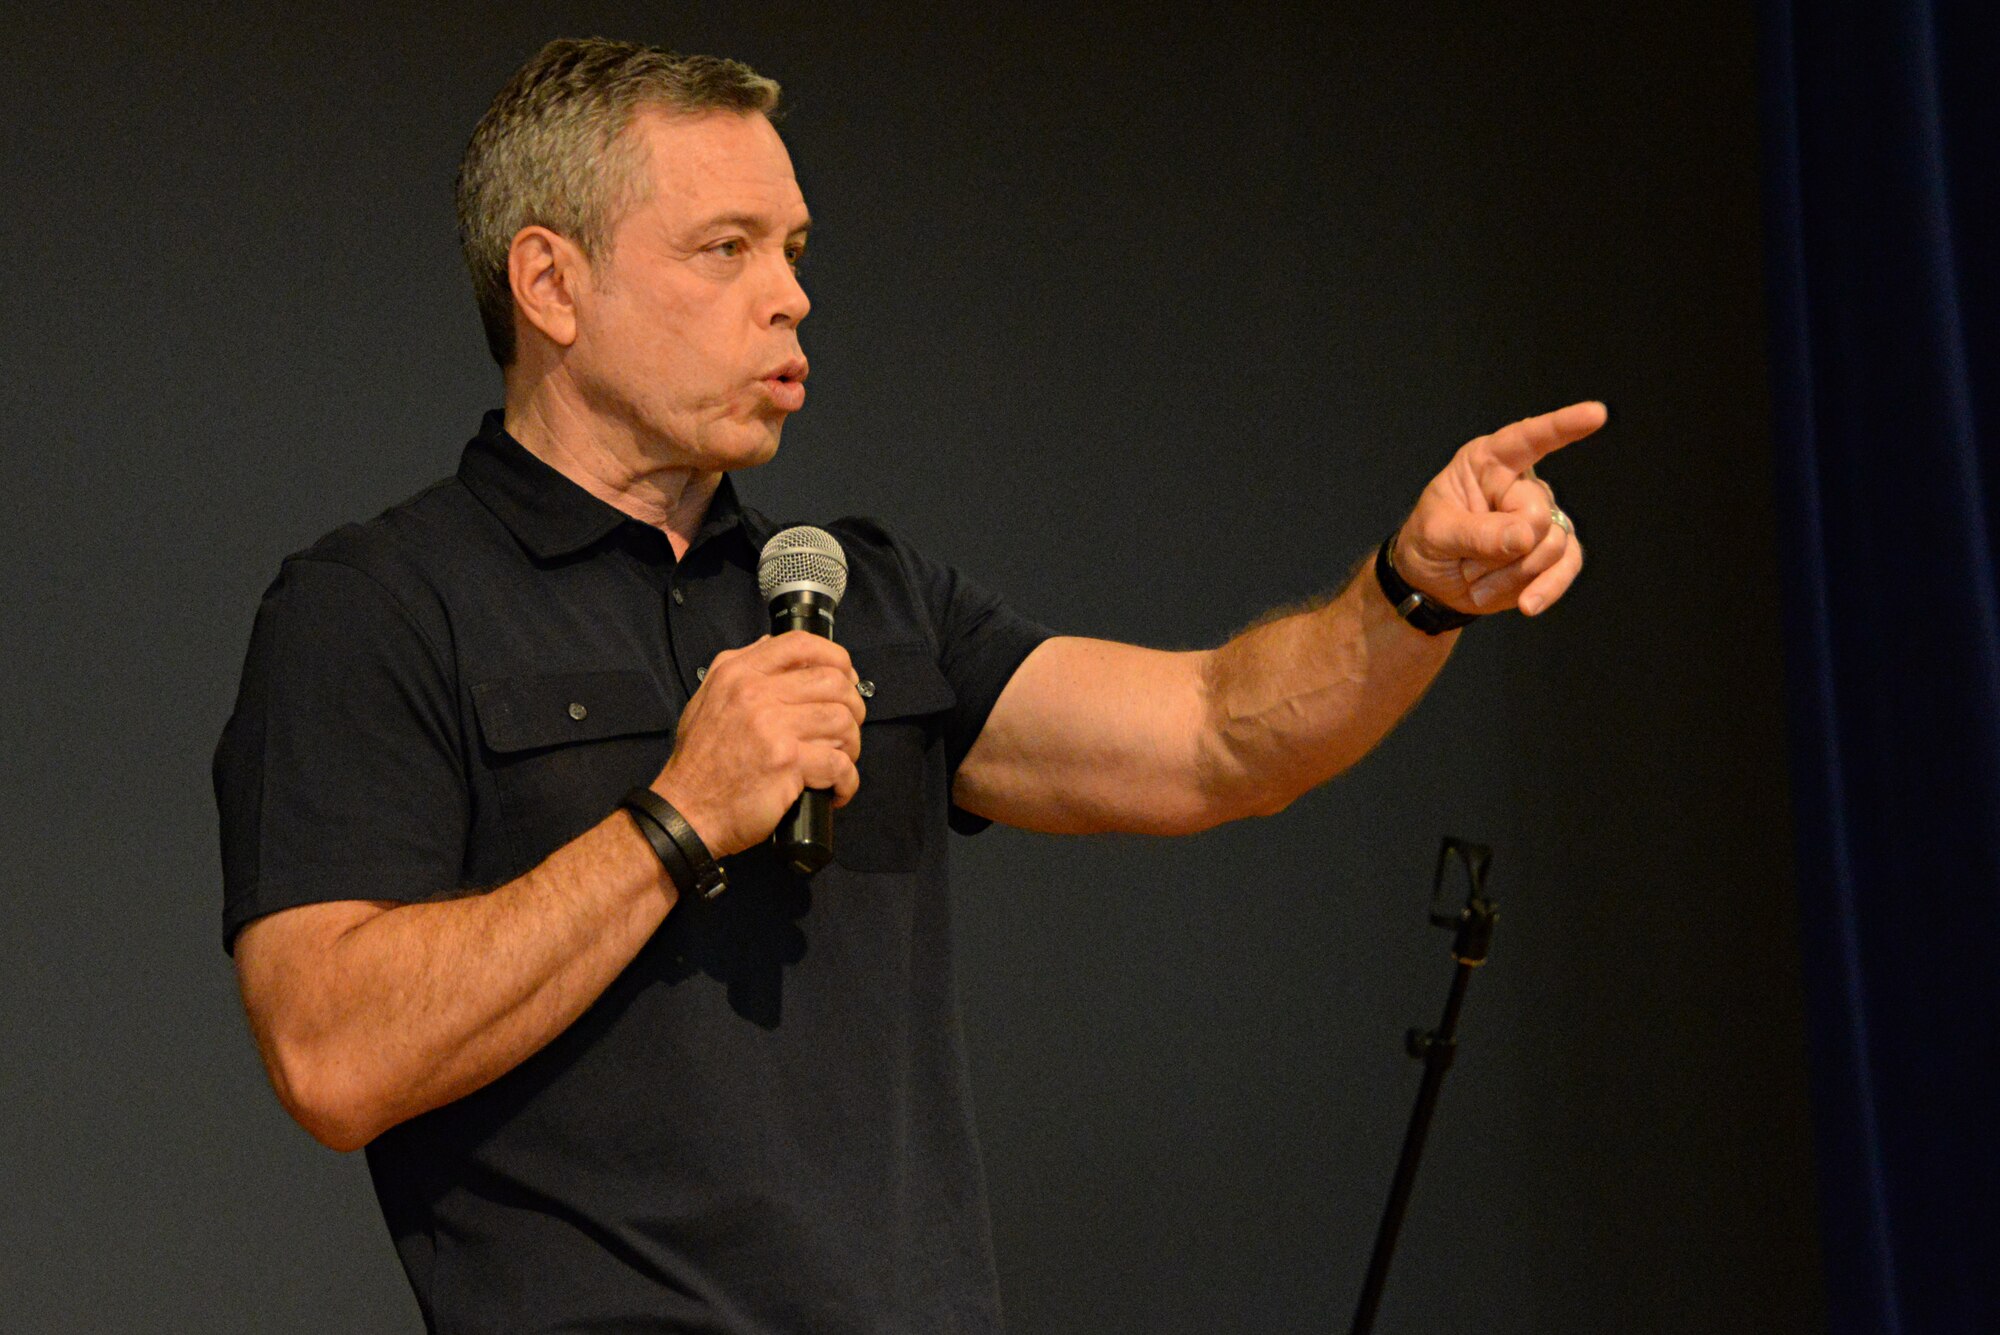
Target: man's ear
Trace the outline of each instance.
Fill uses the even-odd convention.
[[[516,309],[522,319],[558,347],[567,348],[576,341],[578,327],[576,298],[588,283],[588,263],[577,245],[546,227],[531,225],[516,233],[508,252],[508,274]]]

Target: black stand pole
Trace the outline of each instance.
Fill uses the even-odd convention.
[[[1434,925],[1456,929],[1452,952],[1456,966],[1441,1020],[1435,1031],[1409,1030],[1406,1036],[1407,1052],[1424,1063],[1424,1072],[1351,1328],[1351,1335],[1367,1335],[1372,1330],[1430,1124],[1446,1072],[1455,1058],[1457,1027],[1471,973],[1488,957],[1498,906],[1484,895],[1484,880],[1491,861],[1491,848],[1447,837],[1442,845],[1435,874],[1430,919]],[[1470,884],[1466,905],[1456,911],[1439,908],[1447,867],[1454,856],[1464,863]]]

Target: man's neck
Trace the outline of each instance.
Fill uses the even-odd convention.
[[[532,391],[517,392],[511,384],[505,397],[504,424],[509,434],[531,453],[600,500],[665,533],[678,560],[690,547],[723,474],[660,463],[634,431],[605,422],[559,395]]]

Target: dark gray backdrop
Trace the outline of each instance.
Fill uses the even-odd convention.
[[[818,225],[809,275],[813,401],[748,494],[779,515],[874,512],[1063,630],[1183,646],[1212,643],[1268,606],[1332,587],[1465,437],[1584,395],[1612,402],[1614,426],[1547,468],[1591,545],[1586,580],[1547,620],[1478,626],[1414,718],[1361,768],[1275,818],[1184,841],[1052,840],[999,831],[958,846],[961,975],[1008,1311],[1021,1333],[1344,1329],[1417,1077],[1399,1035],[1435,1015],[1450,964],[1421,912],[1431,856],[1445,831],[1492,841],[1505,920],[1474,997],[1380,1328],[1387,1332],[1812,1331],[1822,1326],[1805,1119],[1770,520],[1749,24],[1736,7],[1423,4],[1328,15],[1317,6],[1076,7],[1055,18],[939,16],[931,7],[352,6],[326,13],[78,7],[14,23],[1,93],[9,311],[0,419],[8,467],[4,655],[8,905],[0,960],[0,1330],[394,1331],[416,1323],[359,1161],[322,1151],[286,1120],[261,1080],[218,941],[219,884],[207,771],[258,595],[282,555],[441,476],[497,391],[454,246],[448,183],[469,127],[512,67],[549,35],[607,33],[738,55],[787,83],[790,142]]]

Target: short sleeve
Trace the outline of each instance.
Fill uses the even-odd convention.
[[[922,597],[938,647],[940,666],[956,694],[956,702],[945,718],[944,734],[949,774],[954,777],[961,762],[973,747],[1006,684],[1030,653],[1055,633],[1017,611],[998,596],[951,567],[929,560],[899,541],[897,552]],[[978,833],[992,821],[953,805],[949,816],[952,828],[962,834]]]
[[[258,610],[236,705],[214,755],[213,778],[219,814],[224,882],[224,946],[231,951],[240,928],[259,916],[309,903],[358,899],[414,902],[458,889],[469,822],[469,801],[454,689],[439,654],[395,596],[363,570],[335,560],[298,557],[288,560]]]

